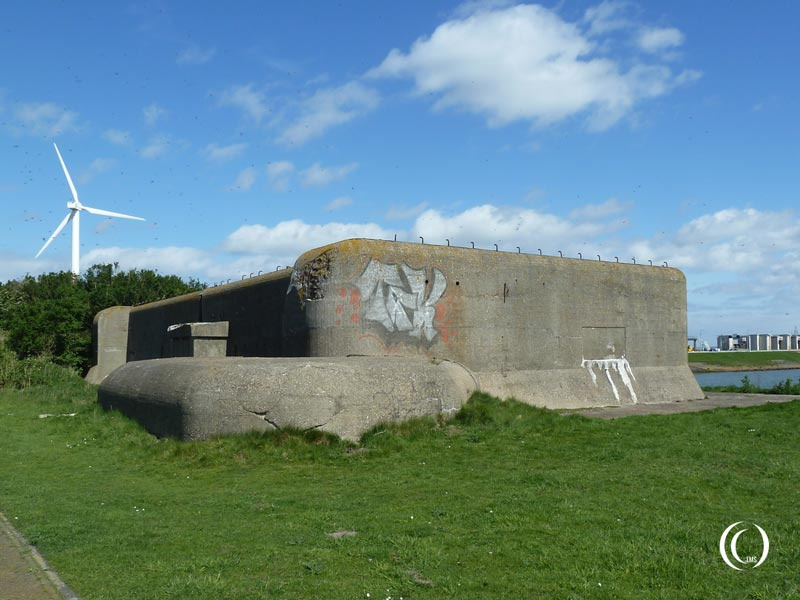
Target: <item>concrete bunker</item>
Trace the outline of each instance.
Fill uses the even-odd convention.
[[[375,424],[368,407],[381,405],[380,385],[402,363],[406,379],[418,368],[437,389],[460,390],[461,400],[438,405],[422,387],[393,385],[399,395],[388,404],[417,405],[423,414],[434,414],[464,403],[473,389],[553,409],[681,401],[704,396],[689,370],[684,347],[686,332],[686,290],[684,276],[678,269],[354,238],[310,251],[298,258],[293,268],[129,310],[125,353],[119,350],[124,310],[108,309],[120,323],[113,335],[99,335],[95,378],[119,368],[100,385],[100,401],[137,417],[137,406],[149,405],[148,428],[158,434],[193,437],[257,427],[250,419],[241,419],[234,428],[223,414],[244,396],[229,380],[248,358],[258,358],[263,366],[247,371],[263,395],[284,385],[296,366],[329,363],[352,374],[338,379],[338,388],[313,383],[299,396],[290,394],[285,415],[304,405],[302,398],[317,398],[306,406],[326,405],[308,390],[322,390],[350,416],[346,429],[335,419],[326,420],[327,430],[352,438]],[[176,364],[174,348],[192,346],[191,340],[177,345],[169,339],[169,331],[194,331],[183,325],[227,322],[227,339],[215,339],[215,348],[225,347],[225,357],[183,358]],[[182,412],[208,422],[206,426],[159,429],[157,412],[179,397]],[[458,367],[471,383],[452,386],[452,368],[426,368],[441,361]],[[359,391],[356,374],[369,366],[377,387]],[[158,388],[161,371],[175,373],[169,393]],[[119,362],[124,353],[126,365],[101,363],[106,355]],[[383,419],[403,418],[403,414],[386,409]],[[116,353],[103,352],[104,344],[114,342]],[[298,419],[298,427],[321,419]],[[349,401],[358,408],[342,408]],[[296,373],[318,373],[311,368]]]

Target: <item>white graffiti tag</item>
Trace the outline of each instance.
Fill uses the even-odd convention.
[[[446,289],[446,280],[444,274],[436,268],[432,269],[429,294],[425,298],[425,293],[428,286],[425,269],[415,270],[404,264],[383,264],[373,258],[355,284],[360,290],[362,304],[365,308],[364,319],[381,323],[389,332],[400,331],[417,338],[424,336],[428,342],[432,341],[438,333],[433,324],[435,313],[435,305],[443,295]]]

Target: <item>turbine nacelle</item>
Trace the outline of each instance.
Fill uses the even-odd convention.
[[[79,232],[80,212],[85,211],[91,214],[144,221],[143,218],[90,207],[81,204],[78,198],[78,194],[64,161],[55,142],[54,146],[72,194],[72,200],[67,202],[67,207],[70,211],[61,222],[36,255],[36,259],[59,234],[70,221],[72,225],[72,271],[76,276],[80,274],[79,259],[80,234]]]

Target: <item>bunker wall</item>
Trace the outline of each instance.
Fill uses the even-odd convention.
[[[703,396],[688,368],[686,354],[686,286],[683,274],[677,269],[464,248],[357,239],[347,240],[304,253],[290,269],[131,309],[128,325],[127,361],[169,357],[172,350],[167,328],[177,323],[229,322],[226,355],[248,357],[315,357],[396,356],[451,360],[469,369],[481,390],[503,397],[513,396],[526,402],[553,407],[574,407],[685,400]]]
[[[227,356],[268,357],[289,356],[283,351],[282,336],[283,310],[290,279],[291,269],[286,269],[278,272],[248,279],[238,283],[205,290],[202,294],[201,307],[203,321],[229,321]]]
[[[129,318],[127,358],[127,362],[162,358],[170,355],[171,342],[167,330],[170,325],[181,323],[197,322],[202,321],[201,304],[201,291],[157,302],[145,304],[131,309]]]
[[[172,325],[184,323],[225,321],[229,323],[227,350],[228,356],[257,356],[268,357],[281,356],[282,346],[281,340],[283,307],[290,278],[290,269],[254,277],[238,282],[132,308],[128,324],[128,339],[127,362],[171,357],[172,342],[167,329]]]
[[[114,306],[100,311],[93,320],[92,331],[93,365],[86,377],[89,383],[98,384],[113,370],[125,364],[127,359],[128,329],[129,316],[131,308],[127,306]]]
[[[308,331],[311,356],[358,354],[421,354],[458,360],[475,371],[574,368],[583,360],[627,356],[641,366],[674,366],[687,364],[683,340],[686,330],[685,278],[677,269],[469,249],[352,239],[302,256],[296,264],[289,311],[305,315],[303,322]],[[311,278],[305,275],[325,263],[325,273]]]
[[[666,401],[702,396],[688,368],[684,346],[686,333],[686,291],[684,275],[677,269],[460,248],[368,240],[348,240],[304,254],[297,260],[286,310],[286,337],[306,338],[308,356],[397,355],[449,359],[463,364],[482,379],[481,389],[500,395],[525,395],[519,399],[536,402],[538,388],[563,397],[567,404],[586,402],[610,404],[639,401],[639,396]],[[641,372],[645,394],[636,395],[635,373]],[[655,389],[666,382],[666,393]]]

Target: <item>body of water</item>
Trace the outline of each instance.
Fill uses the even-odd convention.
[[[747,376],[751,383],[755,386],[768,389],[787,379],[797,382],[800,378],[800,369],[782,369],[778,370],[744,371],[711,372],[709,373],[693,373],[700,386],[726,386],[733,385],[740,386],[743,377]]]

